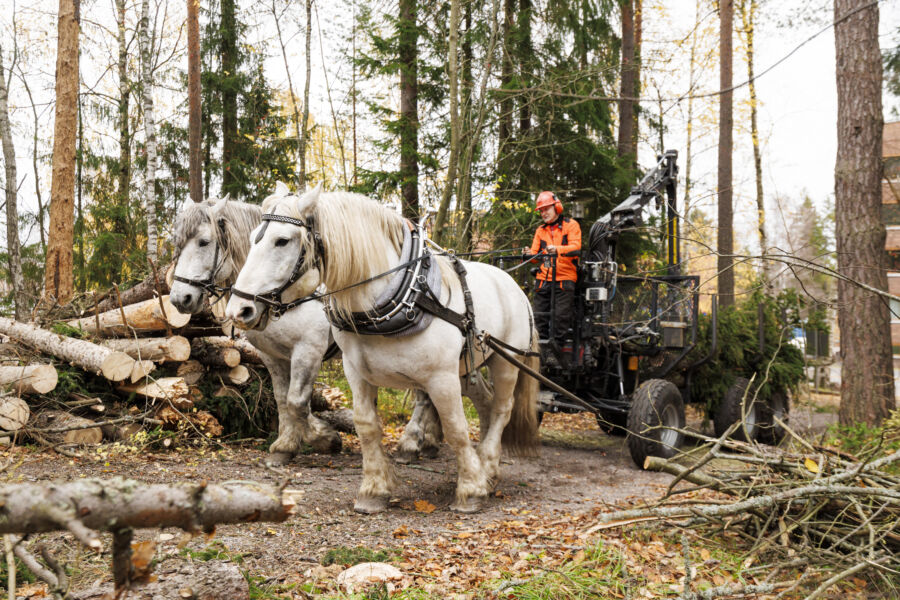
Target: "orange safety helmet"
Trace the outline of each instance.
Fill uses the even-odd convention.
[[[552,191],[543,191],[538,196],[536,202],[536,210],[539,211],[548,206],[555,205],[557,216],[563,212],[563,206],[559,200]]]

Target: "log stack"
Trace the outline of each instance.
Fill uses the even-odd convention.
[[[107,411],[112,405],[90,396],[70,394],[63,398],[54,397],[54,410],[32,415],[38,404],[35,399],[54,392],[59,376],[54,365],[67,364],[106,379],[125,404],[146,406],[149,412],[144,414],[153,425],[176,426],[180,420],[190,421],[193,430],[200,430],[209,435],[221,434],[222,429],[212,415],[195,410],[195,401],[204,395],[198,385],[208,377],[221,397],[241,396],[240,387],[258,378],[252,372],[261,369],[262,361],[258,352],[245,338],[218,334],[232,329],[222,326],[221,319],[209,312],[192,316],[181,313],[171,304],[167,295],[151,295],[149,282],[145,281],[135,290],[118,291],[80,316],[49,328],[0,317],[0,339],[13,348],[28,348],[35,360],[21,361],[22,351],[12,364],[0,364],[0,442],[23,427],[27,434],[41,435],[41,442],[56,445],[97,443],[102,435],[109,439],[120,439],[136,432],[139,424],[123,422],[93,427],[83,419],[114,420],[120,415]]]

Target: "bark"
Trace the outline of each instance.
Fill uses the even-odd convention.
[[[103,438],[103,434],[99,426],[91,427],[93,423],[91,420],[61,411],[43,411],[36,416],[30,428],[38,430],[51,429],[63,429],[71,427],[79,427],[65,432],[39,431],[40,437],[53,444],[99,444]]]
[[[119,89],[119,137],[118,194],[120,207],[127,206],[130,193],[131,169],[130,149],[131,139],[129,123],[129,114],[130,94],[128,74],[128,59],[126,29],[126,9],[125,0],[116,0],[117,25],[118,63]],[[120,217],[117,213],[113,227],[115,233],[124,236],[128,234],[127,219],[123,213]],[[122,257],[109,257],[120,265]]]
[[[30,407],[23,399],[13,396],[7,396],[0,399],[0,429],[6,432],[13,432],[19,430],[27,424],[30,416]]]
[[[18,233],[17,190],[17,170],[15,150],[11,132],[8,103],[7,71],[12,71],[4,68],[2,62],[2,48],[0,48],[0,138],[2,145],[5,169],[5,190],[8,262],[11,283],[13,288],[14,312],[16,320],[23,321],[27,317],[28,300],[26,296],[21,260],[20,245]]]
[[[129,338],[103,340],[102,345],[117,351],[124,352],[136,360],[147,360],[159,362],[181,362],[189,359],[191,347],[188,339],[181,336],[130,339]]]
[[[58,382],[58,374],[56,368],[47,364],[34,364],[22,366],[0,366],[0,387],[10,387],[18,394],[45,394],[55,389]]]
[[[238,349],[241,355],[241,360],[243,363],[256,364],[260,365],[263,364],[259,351],[245,338],[241,337],[236,337],[234,338],[229,338],[233,347]]]
[[[879,290],[887,290],[885,228],[881,218],[882,141],[883,125],[881,92],[882,64],[878,41],[879,12],[877,5],[868,6],[841,22],[845,15],[867,4],[864,0],[835,0],[836,75],[838,98],[838,146],[835,170],[835,203],[838,270],[840,274]],[[841,334],[841,353],[842,357],[840,423],[846,425],[864,423],[875,426],[881,423],[896,406],[892,368],[892,355],[888,304],[874,295],[839,278],[838,285],[838,321]]]
[[[500,79],[501,90],[506,90],[512,82],[513,70],[512,52],[513,48],[513,35],[515,20],[515,0],[503,0],[503,19],[501,27],[502,47],[501,72]],[[512,140],[512,115],[514,108],[512,95],[508,92],[504,91],[501,96],[499,105],[498,126],[498,169],[502,175],[508,176],[507,168],[509,147]]]
[[[117,308],[121,305],[125,306],[154,298],[159,295],[164,295],[169,293],[170,289],[165,279],[161,277],[157,278],[154,274],[150,274],[140,283],[126,290],[117,292],[114,290],[107,294],[105,299],[98,303],[96,310],[103,312]],[[162,270],[164,271],[168,270],[169,266]]]
[[[188,384],[180,377],[163,377],[153,381],[136,383],[121,384],[116,387],[118,391],[130,394],[136,394],[145,398],[168,401],[180,410],[187,410],[193,407],[193,403]]]
[[[0,485],[0,500],[4,519],[0,519],[0,533],[19,533],[26,534],[53,531],[76,530],[78,539],[98,549],[102,544],[93,530],[110,530],[124,527],[145,528],[178,527],[187,531],[202,529],[210,531],[218,524],[249,522],[284,522],[296,506],[291,491],[247,482],[231,482],[219,485],[209,485],[205,483],[172,485],[146,484],[120,478],[107,479],[82,479],[68,482]]]
[[[203,198],[201,154],[201,98],[200,75],[199,30],[199,0],[187,0],[187,19],[188,41],[187,51],[188,57],[189,136],[189,186],[191,199],[195,202],[202,202]]]
[[[306,14],[305,51],[306,61],[306,70],[304,87],[303,108],[303,116],[300,130],[299,151],[299,191],[305,190],[307,181],[306,164],[306,151],[308,143],[307,135],[309,116],[309,97],[311,78],[311,35],[312,29],[311,16],[312,0],[306,0],[305,4]]]
[[[35,196],[37,204],[37,215],[39,235],[42,252],[46,253],[46,247],[47,243],[44,222],[45,208],[41,192],[38,150],[39,115],[26,77],[22,77],[22,82],[28,96],[32,111],[33,126],[32,147],[32,166],[35,189]]]
[[[732,178],[733,118],[732,61],[733,0],[721,0],[719,4],[720,28],[720,85],[719,114],[718,169],[718,188],[717,273],[719,301],[722,307],[734,305],[733,236],[733,209]]]
[[[400,0],[398,26],[399,32],[398,53],[400,76],[400,122],[399,126],[400,160],[400,181],[402,204],[402,212],[405,217],[417,222],[419,215],[418,180],[418,130],[419,126],[417,112],[418,87],[417,82],[417,43],[418,39],[417,16],[417,0]]]
[[[634,8],[633,12],[634,20],[634,56],[633,69],[635,74],[634,79],[634,86],[633,97],[635,98],[632,113],[632,148],[637,156],[639,137],[640,105],[641,87],[641,55],[643,24],[643,11],[642,0],[634,0]],[[661,148],[661,152],[665,152],[665,148]]]
[[[206,368],[203,364],[196,360],[187,360],[177,367],[176,376],[183,378],[188,385],[191,386],[197,384],[203,377],[206,373]]]
[[[151,44],[149,8],[149,0],[142,0],[142,10],[140,28],[140,48],[142,71],[142,101],[144,116],[146,155],[146,174],[144,182],[144,201],[147,223],[147,257],[151,264],[156,264],[158,257],[158,238],[156,208],[156,189],[157,150],[156,127],[152,94],[153,84],[153,70]]]
[[[56,70],[56,95],[49,235],[45,269],[44,304],[49,305],[67,303],[75,292],[73,276],[75,152],[79,82],[79,60],[80,0],[59,0],[58,25],[58,42]]]
[[[751,114],[751,139],[753,148],[756,185],[757,225],[760,247],[760,252],[763,256],[767,253],[768,245],[765,226],[766,222],[766,215],[763,188],[758,120],[758,101],[756,93],[754,70],[754,44],[755,22],[757,11],[757,0],[741,0],[740,9],[742,23],[746,44],[746,57],[748,73],[750,106]],[[769,265],[768,261],[762,261],[761,268],[763,279],[768,282],[771,278]]]
[[[520,8],[517,21],[518,55],[520,60],[519,69],[519,77],[521,85],[526,87],[531,84],[532,62],[533,53],[531,24],[533,0],[519,0]],[[522,97],[519,108],[519,138],[526,137],[531,125],[531,114],[529,101],[527,97]]]
[[[185,326],[190,320],[191,315],[181,313],[170,303],[168,295],[161,298],[154,298],[141,302],[110,310],[94,316],[88,316],[69,321],[69,325],[91,334],[106,336],[130,336],[136,333],[140,333],[156,331],[164,331],[168,328],[177,328]]]
[[[634,103],[633,98],[636,76],[634,66],[635,43],[634,14],[634,0],[624,0],[621,4],[621,26],[622,34],[620,72],[620,98],[618,102],[619,113],[618,154],[621,157],[631,156],[634,162],[635,149],[633,145],[634,119]]]
[[[210,337],[206,338],[196,338],[191,341],[191,357],[203,364],[208,366],[232,368],[240,364],[240,353],[236,348],[232,347],[228,343],[229,338],[225,337],[223,342],[221,337]]]
[[[222,37],[220,48],[222,73],[224,77],[223,86],[221,94],[222,102],[222,190],[230,190],[235,181],[234,176],[230,169],[234,154],[237,136],[237,91],[233,82],[237,75],[237,50],[235,6],[235,0],[222,0],[220,4],[221,12],[221,20],[220,24]]]
[[[224,599],[233,600],[250,600],[249,584],[242,574],[240,568],[231,561],[213,560],[211,561],[170,561],[154,568],[152,577],[140,582],[131,584],[125,597],[129,600],[156,600],[162,598],[194,598],[200,600]],[[107,584],[67,596],[73,600],[105,600],[115,597],[114,584]]]
[[[460,119],[461,138],[467,135],[471,141],[466,147],[463,156],[463,169],[459,176],[457,194],[460,213],[460,229],[458,247],[464,252],[470,250],[473,229],[471,187],[472,166],[480,145],[480,129],[477,133],[473,129],[474,101],[473,95],[472,68],[473,55],[471,38],[472,34],[471,20],[472,12],[472,3],[467,1],[464,5],[465,11],[465,33],[461,46],[462,59],[461,70],[461,79],[462,111]],[[494,55],[495,33],[492,29],[492,37],[489,43],[489,57]],[[485,70],[491,70],[489,64]],[[486,106],[482,98],[482,107]]]
[[[451,0],[450,9],[449,34],[449,60],[448,64],[450,129],[450,152],[447,171],[447,178],[441,198],[439,207],[434,226],[434,234],[436,242],[440,245],[446,243],[446,218],[456,181],[459,149],[460,127],[458,109],[458,45],[460,16],[459,11],[460,0]]]
[[[320,418],[333,428],[338,431],[346,433],[356,434],[352,411],[345,408],[336,410],[328,410],[314,413],[316,417]]]
[[[30,324],[18,323],[10,319],[0,317],[0,332],[27,345],[101,375],[112,381],[121,381],[131,376],[134,360],[126,354],[114,351],[87,341],[64,336],[42,329]]]

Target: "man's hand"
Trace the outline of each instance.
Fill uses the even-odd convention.
[[[547,245],[545,249],[548,254],[555,254],[557,253],[557,249],[555,245]]]

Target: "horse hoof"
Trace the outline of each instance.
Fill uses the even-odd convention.
[[[415,462],[418,458],[417,452],[412,450],[397,450],[394,455],[394,462],[401,464],[409,464]]]
[[[481,510],[483,502],[483,497],[469,497],[462,501],[458,500],[451,505],[450,507],[452,511],[467,514],[475,513]]]
[[[388,501],[387,497],[358,497],[354,505],[354,511],[363,514],[373,514],[382,512],[387,509]]]
[[[265,460],[266,465],[273,467],[281,467],[287,465],[293,458],[294,454],[289,452],[273,452]]]
[[[421,449],[420,454],[422,458],[429,459],[433,459],[437,458],[439,451],[439,446],[426,446]]]

